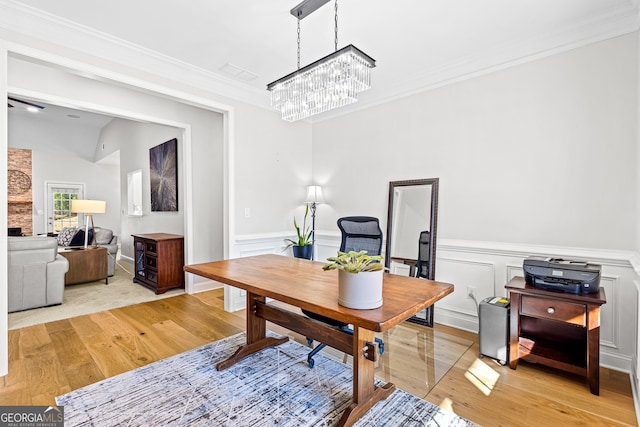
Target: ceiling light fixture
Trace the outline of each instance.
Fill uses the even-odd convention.
[[[297,62],[298,70],[267,85],[267,89],[271,92],[271,107],[281,111],[283,120],[294,121],[337,108],[356,102],[358,93],[370,88],[371,69],[375,67],[375,60],[351,44],[338,51],[338,2],[335,0],[335,52],[324,57],[300,69],[300,21],[330,0],[305,0],[289,12],[298,19],[297,30]]]

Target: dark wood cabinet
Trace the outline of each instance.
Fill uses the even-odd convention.
[[[184,240],[183,236],[165,233],[152,233],[148,234],[137,234],[131,235],[134,239],[135,267],[135,273],[133,281],[154,290],[156,294],[161,294],[170,289],[184,287],[185,283],[183,270],[184,262]]]
[[[586,294],[575,294],[545,290],[527,285],[522,277],[515,277],[505,286],[509,293],[510,301],[510,341],[509,350],[510,368],[516,369],[518,360],[523,359],[587,377],[591,393],[599,395],[599,352],[600,330],[600,306],[606,303],[604,289],[600,287],[598,293]]]

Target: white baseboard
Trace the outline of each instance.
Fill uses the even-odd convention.
[[[222,288],[224,285],[221,283],[212,280],[208,280],[203,282],[194,283],[192,289],[192,293],[196,293]]]

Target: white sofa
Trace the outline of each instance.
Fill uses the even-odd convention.
[[[63,303],[64,285],[65,275],[69,267],[67,259],[58,254],[58,246],[56,238],[43,236],[33,236],[29,237],[8,237],[8,311],[12,312],[59,304]]]

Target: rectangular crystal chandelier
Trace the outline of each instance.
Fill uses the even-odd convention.
[[[271,92],[271,107],[280,111],[283,119],[291,122],[302,119],[356,102],[358,93],[371,88],[371,69],[375,67],[375,60],[354,46],[349,45],[337,51],[337,0],[336,2],[336,51],[290,74],[267,85],[267,89]],[[298,34],[300,19],[315,10],[303,9],[306,3],[315,3],[312,1],[304,1],[290,12],[298,17]],[[329,0],[316,2],[315,9]],[[299,47],[300,39],[298,35],[298,66],[299,68]]]
[[[282,119],[289,121],[294,121],[350,104],[357,101],[357,94],[371,87],[371,70],[375,65],[375,61],[353,45],[349,45],[266,86],[271,93],[271,107],[282,112]]]

